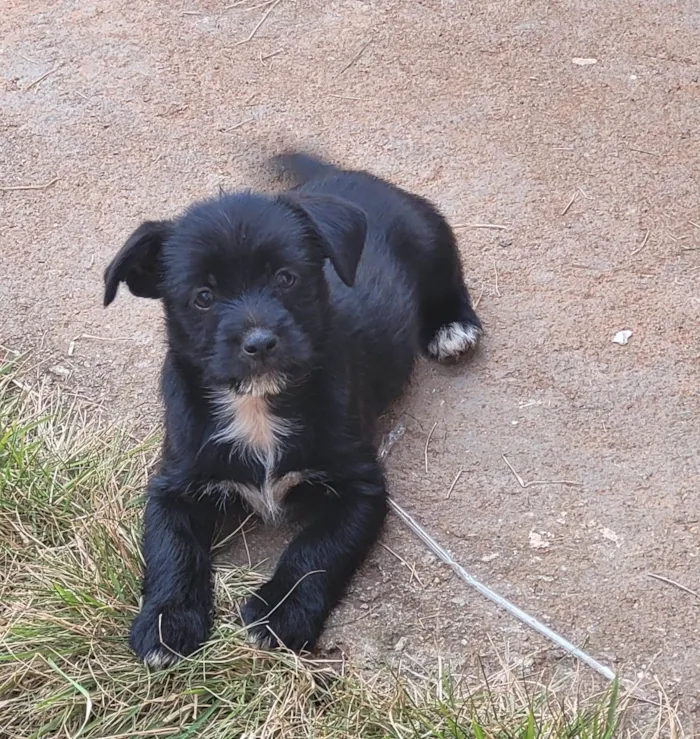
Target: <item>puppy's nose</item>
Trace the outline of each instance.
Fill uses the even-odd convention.
[[[245,336],[242,343],[242,350],[248,357],[262,360],[272,354],[276,348],[278,343],[277,336],[271,331],[267,329],[257,328],[248,332]]]

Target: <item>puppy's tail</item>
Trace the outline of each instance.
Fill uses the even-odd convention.
[[[277,172],[294,180],[295,184],[300,185],[305,183],[311,180],[320,178],[335,171],[336,167],[310,154],[301,152],[291,152],[280,154],[271,158],[270,163]]]

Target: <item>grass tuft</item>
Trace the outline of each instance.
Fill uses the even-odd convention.
[[[35,739],[46,737],[137,739],[142,737],[223,738],[422,737],[440,739],[534,739],[538,737],[608,739],[620,731],[620,696],[617,685],[604,694],[581,699],[570,681],[546,685],[520,677],[511,664],[479,684],[467,686],[448,675],[418,681],[384,670],[369,678],[346,663],[305,660],[285,652],[264,653],[249,645],[230,613],[260,580],[254,571],[229,566],[217,571],[217,628],[210,642],[195,656],[163,672],[150,672],[137,663],[127,646],[128,626],[137,608],[141,565],[138,545],[139,514],[147,473],[158,451],[154,438],[138,443],[122,430],[109,428],[85,412],[85,407],[42,386],[28,387],[17,379],[17,366],[7,363],[0,367],[0,554],[3,577],[0,581],[0,737]]]

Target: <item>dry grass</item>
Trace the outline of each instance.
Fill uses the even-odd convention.
[[[583,698],[580,679],[542,685],[535,679],[518,677],[518,669],[504,662],[502,672],[469,686],[446,674],[417,680],[383,670],[370,679],[360,675],[347,663],[311,662],[283,652],[268,654],[250,647],[232,616],[234,605],[254,587],[259,577],[248,569],[228,568],[217,573],[218,627],[210,643],[194,657],[169,670],[154,674],[137,664],[126,643],[129,622],[137,608],[139,575],[138,530],[141,492],[156,451],[153,440],[138,444],[124,432],[106,428],[81,408],[41,386],[31,388],[16,380],[16,368],[6,364],[0,370],[0,554],[4,576],[0,583],[0,737],[19,739],[46,737],[124,738],[169,737],[218,739],[237,737],[398,737],[450,737],[456,739],[496,737],[571,737],[606,739],[618,732],[621,707],[617,689]],[[646,736],[668,735],[666,717],[661,714]]]

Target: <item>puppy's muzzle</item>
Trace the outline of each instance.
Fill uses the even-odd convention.
[[[248,332],[243,338],[241,345],[241,353],[243,357],[249,361],[263,363],[269,359],[276,353],[279,344],[279,340],[276,334],[269,329],[255,328]]]

